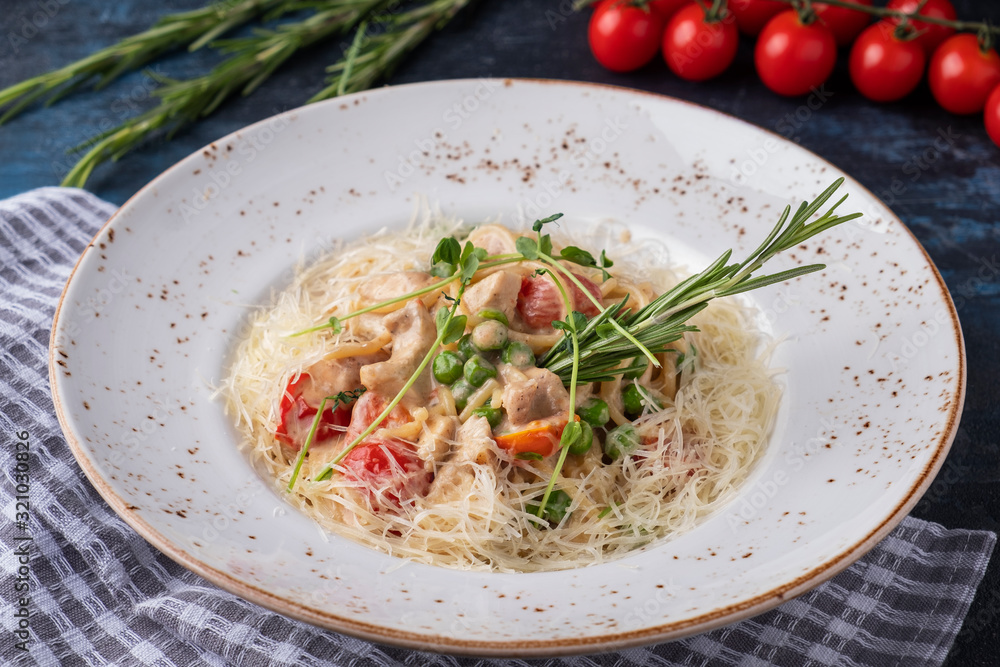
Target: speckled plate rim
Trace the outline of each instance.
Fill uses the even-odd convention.
[[[318,626],[371,641],[388,643],[413,649],[463,655],[506,657],[544,657],[601,652],[677,639],[727,625],[764,612],[823,583],[851,565],[887,536],[917,503],[939,472],[956,435],[966,393],[967,363],[964,339],[956,310],[942,276],[914,234],[895,214],[888,210],[889,220],[903,229],[924,258],[940,292],[938,296],[949,315],[959,357],[956,388],[944,430],[936,443],[926,446],[934,452],[896,508],[865,537],[807,573],[748,600],[719,608],[695,617],[632,631],[546,641],[476,641],[440,636],[436,642],[427,636],[361,622],[346,616],[321,612],[250,585],[189,555],[145,521],[101,476],[77,438],[57,388],[59,384],[56,369],[57,333],[67,294],[87,253],[83,253],[73,269],[57,305],[50,334],[49,357],[50,389],[57,417],[71,451],[87,478],[112,509],[148,542],[182,566],[226,590],[280,614]],[[770,135],[779,143],[788,143],[784,137],[730,115],[702,105],[654,93],[604,84],[548,79],[507,79],[505,85],[517,82],[609,90],[687,105],[709,115],[715,115]],[[451,80],[386,87],[287,111],[238,130],[211,143],[220,143],[262,126],[274,119],[327,105],[340,104],[357,97],[373,98],[393,94],[395,90],[448,83],[469,83],[473,80]],[[195,164],[202,148],[170,167],[137,192],[98,230],[88,249],[130,204],[152,192],[174,171]],[[877,202],[879,198],[847,174],[844,179]],[[810,151],[806,151],[816,162],[840,173],[838,167]]]

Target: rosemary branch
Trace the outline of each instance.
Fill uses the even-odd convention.
[[[296,52],[334,34],[348,30],[370,13],[385,4],[385,0],[327,0],[322,4],[325,8],[300,21],[287,22],[271,30],[259,30],[250,37],[215,42],[219,49],[230,56],[206,75],[186,80],[163,80],[163,86],[153,93],[160,101],[157,106],[95,137],[86,143],[91,147],[64,178],[62,185],[82,187],[96,166],[108,160],[116,160],[141,143],[154,132],[168,125],[173,133],[181,127],[211,113],[224,101],[235,93],[249,94]]]
[[[333,75],[325,88],[309,99],[310,103],[336,96],[366,90],[393,71],[407,54],[422,42],[435,30],[445,25],[473,0],[433,0],[399,13],[387,11],[378,16],[373,16],[358,28],[352,45],[345,57],[326,70]]]
[[[169,51],[185,47],[192,51],[196,50],[233,29],[265,14],[272,16],[298,10],[304,6],[303,0],[225,0],[200,9],[164,16],[148,29],[95,52],[87,57],[60,68],[0,90],[0,108],[11,105],[0,118],[0,125],[16,116],[32,103],[47,96],[46,105],[51,104],[97,77],[94,89],[100,89],[126,72],[139,68]]]
[[[836,215],[836,209],[847,197],[841,198],[816,220],[808,222],[826,203],[844,181],[841,177],[810,203],[803,202],[791,217],[791,208],[786,206],[777,224],[758,248],[739,264],[728,264],[733,251],[728,250],[701,272],[684,280],[634,314],[629,314],[624,302],[608,308],[590,320],[578,334],[579,351],[575,354],[564,343],[555,346],[539,360],[539,365],[556,373],[564,383],[571,382],[574,375],[580,384],[607,381],[629,369],[620,366],[640,355],[640,349],[611,325],[613,321],[654,354],[664,352],[669,344],[680,339],[685,332],[697,330],[685,322],[706,307],[711,299],[738,294],[821,270],[825,265],[808,265],[757,277],[752,275],[774,256],[798,245],[810,238],[839,224],[860,217],[860,212],[844,216]]]

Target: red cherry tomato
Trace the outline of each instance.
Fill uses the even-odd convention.
[[[922,32],[916,39],[924,48],[929,57],[939,45],[955,33],[955,28],[919,21],[913,21],[912,24],[915,29]],[[919,14],[924,16],[955,21],[958,14],[949,0],[928,0]],[[890,0],[886,8],[906,12],[913,12],[920,4],[922,0]],[[893,26],[898,24],[900,20],[896,18],[887,19]]]
[[[839,46],[847,46],[871,23],[871,16],[864,12],[817,2],[812,5],[821,23],[827,27],[833,34]],[[847,0],[857,5],[872,6],[874,0]]]
[[[300,449],[307,438],[319,406],[308,404],[302,395],[303,387],[310,378],[308,374],[303,373],[286,387],[279,404],[279,415],[274,438],[296,450]],[[335,410],[329,401],[320,420],[314,439],[315,444],[337,436],[350,421],[352,406],[338,406]]]
[[[740,32],[750,36],[758,35],[767,22],[776,15],[789,9],[789,4],[770,0],[729,0],[727,7],[735,18]]]
[[[710,79],[724,72],[734,60],[737,50],[739,34],[734,20],[728,16],[721,20],[709,23],[705,22],[705,11],[695,3],[680,10],[668,24],[664,34],[663,45],[664,59],[672,71],[683,79],[697,81]]]
[[[987,132],[990,137],[995,144],[1000,148],[1000,84],[992,92],[987,100],[984,111],[984,119]]]
[[[938,47],[931,59],[928,74],[931,90],[935,98],[942,107],[955,114],[969,114],[982,111],[989,95],[1000,82],[1000,57],[992,48],[984,53],[980,50],[977,38],[974,34],[965,33],[952,36]]]
[[[432,477],[424,471],[422,462],[410,444],[398,439],[383,439],[375,436],[377,430],[359,443],[341,462],[346,469],[345,478],[359,482],[368,489],[371,505],[377,509],[398,506],[401,501],[426,493]],[[350,444],[375,421],[388,405],[388,400],[374,392],[368,390],[356,402],[344,440],[345,445]],[[397,404],[378,428],[390,428],[402,425],[411,421],[411,416],[405,408]]]
[[[686,5],[691,4],[694,0],[651,0],[648,6],[654,13],[658,14],[665,24],[671,19],[676,12]]]
[[[560,291],[549,276],[532,276],[522,277],[522,285],[518,296],[516,308],[527,325],[535,330],[551,326],[552,321],[565,317],[565,308]],[[575,310],[589,317],[596,315],[599,311],[596,305],[579,290],[575,285],[567,280],[562,282],[569,287],[568,293]],[[600,288],[590,280],[578,274],[574,275],[600,303],[601,299]]]
[[[796,10],[788,10],[772,18],[760,33],[755,50],[755,61],[758,74],[767,87],[776,93],[787,96],[803,95],[825,82],[835,67],[837,49],[835,39],[828,29],[817,22],[807,25],[802,25]]]
[[[633,6],[622,0],[603,0],[594,11],[589,24],[589,42],[592,53],[600,64],[610,70],[620,72],[632,71],[648,63],[656,54],[659,48],[664,23],[660,15],[649,10]]]
[[[866,28],[857,39],[850,52],[849,67],[851,78],[857,88],[865,97],[878,102],[895,101],[909,94],[920,83],[926,63],[926,56],[922,47],[914,40],[901,40],[896,37],[894,27],[883,22]]]

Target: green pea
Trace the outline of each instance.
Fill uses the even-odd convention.
[[[463,410],[467,404],[468,400],[475,391],[475,387],[463,379],[459,379],[451,386],[451,390],[455,403],[457,411]]]
[[[485,320],[474,328],[471,334],[471,341],[474,346],[482,351],[492,351],[502,349],[508,340],[508,328],[503,324],[495,320]]]
[[[612,429],[606,436],[603,447],[605,454],[613,460],[616,460],[630,454],[638,448],[639,444],[639,437],[635,427],[630,424],[625,424]]]
[[[503,350],[501,357],[501,361],[512,365],[518,368],[524,368],[536,365],[536,359],[531,347],[521,341],[508,341]]]
[[[476,349],[472,341],[471,334],[466,334],[460,338],[457,344],[457,348],[460,355],[466,360],[470,359],[480,353],[479,350]]]
[[[646,371],[649,365],[649,360],[645,357],[634,357],[629,364],[629,369],[622,374],[623,379],[628,380],[634,380],[640,378]]]
[[[557,525],[564,519],[572,502],[572,498],[563,490],[554,490],[550,495],[543,514],[539,517],[546,520],[552,525]],[[526,504],[526,510],[535,516],[539,516],[540,504]]]
[[[479,355],[474,355],[465,362],[464,369],[464,374],[465,380],[475,387],[481,387],[488,380],[497,376],[497,370],[495,366],[483,357]]]
[[[439,261],[432,266],[430,273],[433,277],[444,278],[454,275],[456,269],[455,265],[444,261]]]
[[[449,351],[443,351],[434,360],[432,368],[435,379],[442,384],[450,385],[463,376],[463,360],[457,353]]]
[[[610,419],[610,413],[608,404],[599,398],[589,398],[577,407],[577,412],[583,421],[595,428],[603,427]]]
[[[591,448],[594,438],[593,428],[586,420],[579,422],[581,430],[581,435],[576,441],[569,446],[569,453],[575,455],[582,455],[587,453]]]
[[[663,410],[663,405],[647,389],[635,384],[628,384],[622,391],[622,397],[625,415],[631,418],[642,414],[643,410],[646,405],[650,405],[654,411]]]
[[[478,317],[485,320],[491,320],[496,321],[502,324],[506,327],[510,326],[507,316],[502,311],[494,309],[484,309],[477,313]]]
[[[472,415],[477,416],[485,417],[490,425],[491,429],[495,429],[500,424],[502,417],[502,413],[500,409],[485,405],[472,410]]]

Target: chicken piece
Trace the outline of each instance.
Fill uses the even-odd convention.
[[[402,296],[434,284],[439,281],[426,272],[414,271],[402,271],[384,275],[377,275],[362,283],[358,288],[359,306],[365,307]],[[404,307],[404,303],[400,302],[382,307],[372,312],[385,313],[397,311]],[[437,299],[437,293],[431,292],[421,297],[425,305],[429,305]]]
[[[455,417],[447,416],[436,416],[430,418],[425,424],[424,428],[417,442],[416,453],[423,460],[425,470],[433,471],[450,450],[450,441],[454,439],[459,420]]]
[[[425,499],[426,505],[430,507],[438,504],[461,500],[466,497],[471,489],[476,477],[476,466],[490,464],[495,458],[495,445],[489,424],[485,417],[474,416],[459,427],[455,437],[456,443],[455,450],[440,468]]]
[[[491,255],[508,254],[517,252],[515,235],[510,230],[498,225],[480,225],[469,235],[467,240],[471,242],[477,247],[483,248]]]
[[[324,397],[334,396],[338,393],[357,389],[361,387],[360,369],[364,366],[387,360],[388,355],[382,351],[372,354],[330,360],[322,360],[312,365],[302,373],[309,376],[301,385],[301,395],[308,405],[318,406]]]
[[[518,296],[523,281],[519,274],[508,271],[499,271],[490,275],[466,289],[461,306],[470,318],[470,325],[476,325],[480,320],[474,316],[485,309],[497,310],[504,313],[510,323],[515,322]]]
[[[369,390],[385,396],[394,396],[400,391],[428,353],[437,337],[437,333],[433,319],[422,303],[415,299],[408,302],[404,308],[385,317],[383,323],[392,337],[392,351],[389,360],[364,366],[360,370],[360,381]],[[431,384],[430,364],[414,384],[411,390],[421,397],[429,393]]]
[[[516,430],[532,422],[568,413],[569,403],[569,393],[558,376],[546,369],[530,368],[522,372],[524,379],[511,377],[506,383],[503,391],[502,402],[507,414],[511,429]]]

